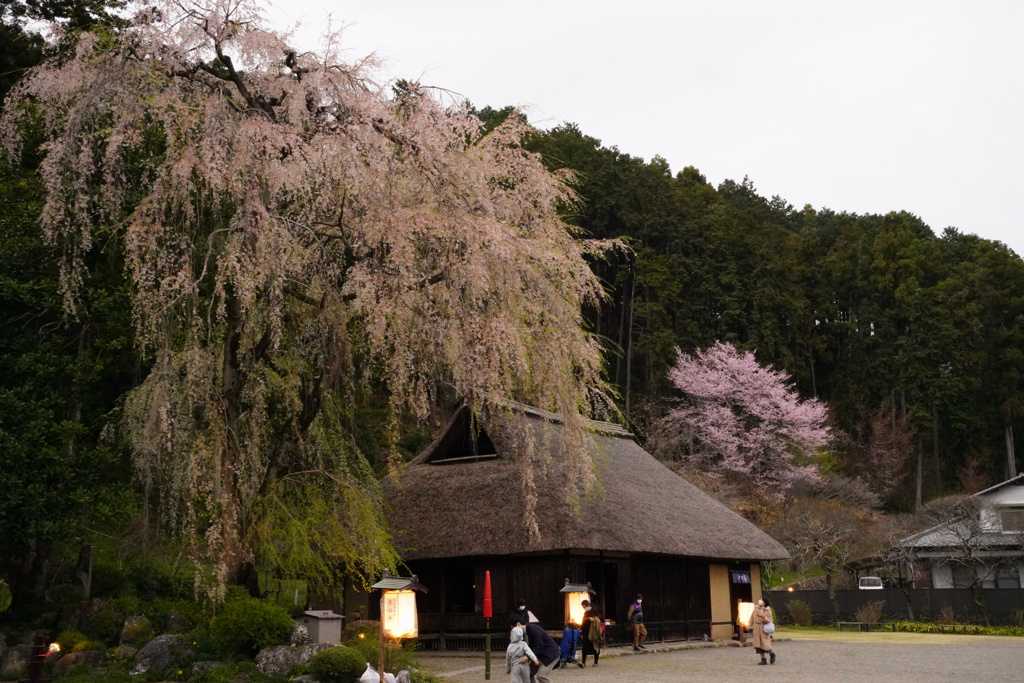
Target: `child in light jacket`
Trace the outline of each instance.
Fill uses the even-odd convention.
[[[510,640],[506,653],[506,673],[511,675],[510,683],[530,683],[530,673],[529,662],[519,662],[524,656],[534,663],[539,664],[537,658],[524,639],[523,630],[517,626],[511,629]]]

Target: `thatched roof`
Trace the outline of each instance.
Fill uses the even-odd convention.
[[[756,561],[788,558],[786,550],[774,539],[667,468],[640,447],[629,432],[609,423],[589,422],[598,487],[580,500],[579,515],[573,514],[567,461],[559,455],[566,429],[557,415],[517,405],[501,419],[473,428],[468,407],[460,409],[438,438],[405,468],[398,480],[386,484],[396,545],[405,560],[510,554],[578,549],[647,553],[712,559]],[[532,471],[537,494],[536,516],[540,535],[531,533],[525,519],[526,470]],[[534,459],[521,444],[526,434],[532,435]]]

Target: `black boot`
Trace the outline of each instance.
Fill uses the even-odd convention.
[[[776,660],[776,656],[773,650],[769,653],[770,657],[770,664],[774,664]]]
[[[756,664],[761,665],[767,665],[768,662],[767,662],[764,654],[761,654],[761,660]]]

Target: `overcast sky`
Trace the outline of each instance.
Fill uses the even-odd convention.
[[[754,0],[744,1],[565,0],[494,2],[443,0],[272,0],[269,18],[281,28],[299,21],[298,46],[313,49],[329,15],[342,26],[352,60],[373,52],[386,62],[382,78],[406,78],[455,91],[478,106],[524,105],[532,122],[542,127],[575,121],[583,132],[636,157],[664,156],[675,172],[692,164],[713,183],[749,176],[761,196],[781,196],[797,208],[807,205],[862,214],[906,210],[919,216],[939,235],[947,225],[1004,243],[1024,255],[1024,3],[1019,0],[929,1]]]

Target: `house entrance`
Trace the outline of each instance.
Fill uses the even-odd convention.
[[[618,591],[618,567],[616,563],[600,561],[591,561],[585,563],[585,582],[590,583],[592,587],[597,593],[593,600],[600,615],[606,619],[619,620],[616,613],[619,608]]]

